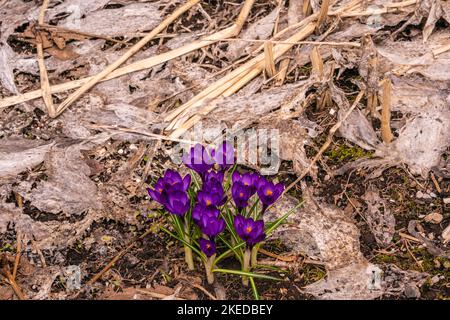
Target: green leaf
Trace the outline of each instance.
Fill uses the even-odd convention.
[[[183,239],[175,235],[165,228],[161,226],[160,228],[169,235],[181,242],[186,246],[190,248],[202,258],[202,260],[206,260],[205,255],[194,246],[190,243],[187,242]]]
[[[182,238],[184,235],[184,229],[178,217],[179,216],[177,216],[170,214],[168,219],[171,223],[175,230],[178,236],[178,237]]]
[[[200,184],[197,178],[197,176],[195,172],[191,169],[188,171],[190,171],[191,177],[197,190],[200,190]]]
[[[294,207],[281,217],[268,226],[265,231],[268,236],[271,233],[285,221],[291,214],[295,212],[295,210],[299,208],[304,203],[303,201],[298,204],[298,205]]]
[[[229,172],[228,176],[224,184],[224,190],[226,193],[229,189],[231,185],[231,179],[233,174],[237,167],[237,163],[235,163],[232,168]]]
[[[268,270],[274,271],[282,273],[286,273],[286,271],[279,267],[267,265],[258,265],[254,266],[255,269]]]
[[[248,277],[264,279],[277,281],[281,281],[282,279],[266,275],[249,272],[242,271],[238,270],[224,269],[213,269],[212,272],[222,273],[229,274],[234,274],[242,276],[246,276]]]
[[[249,278],[250,283],[252,288],[253,295],[255,300],[260,300],[260,298],[255,282],[253,278]]]
[[[253,219],[254,217],[255,221],[258,217],[257,214],[257,206],[259,202],[259,198],[256,198],[255,202],[254,203],[248,212],[248,215],[251,216],[252,216],[252,212],[254,211]]]
[[[227,214],[223,214],[223,212],[221,212],[221,215],[224,219],[226,223],[227,230],[231,233],[232,237],[236,243],[240,242],[240,239],[234,229],[233,222],[233,215],[230,209],[227,206],[226,211],[227,209]]]
[[[230,253],[233,252],[237,257],[241,256],[234,251],[244,246],[245,244],[245,242],[243,242],[233,247],[227,242],[225,240],[224,242],[230,249],[226,251],[216,258],[214,262],[215,265],[219,263],[222,260]],[[222,241],[224,240],[222,239],[221,239]]]

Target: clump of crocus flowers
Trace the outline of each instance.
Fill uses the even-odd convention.
[[[174,230],[162,229],[182,242],[185,248],[185,259],[189,269],[194,270],[193,251],[197,254],[204,263],[208,282],[213,283],[214,279],[213,272],[235,273],[243,276],[243,282],[246,286],[250,278],[251,282],[258,275],[249,271],[257,265],[257,253],[260,245],[266,238],[268,233],[272,232],[287,216],[284,216],[277,221],[269,223],[270,227],[265,226],[263,216],[267,209],[278,200],[284,191],[284,186],[280,183],[276,184],[255,172],[238,173],[235,161],[235,151],[233,145],[229,142],[225,141],[216,148],[208,148],[200,144],[194,145],[183,158],[183,163],[190,169],[190,173],[183,176],[178,172],[170,169],[148,190],[150,197],[161,204],[169,214],[168,218]],[[241,262],[242,270],[236,271],[216,268],[217,264],[223,259],[234,255]],[[218,249],[224,249],[222,253],[218,256]]]

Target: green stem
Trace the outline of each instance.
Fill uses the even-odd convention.
[[[251,250],[252,249],[246,248],[245,252],[244,253],[244,258],[243,262],[242,271],[247,272],[249,272],[250,268]],[[248,286],[249,282],[249,278],[245,276],[242,277],[242,282],[244,286]]]
[[[214,267],[214,261],[216,256],[214,253],[214,255],[206,259],[205,264],[205,268],[208,284],[213,284],[214,282],[214,273],[213,275],[212,270]]]
[[[194,271],[194,264],[193,259],[192,250],[189,246],[185,245],[184,244],[185,256],[185,260],[188,266],[188,269],[192,271],[193,269]],[[184,237],[185,242],[189,243],[190,244],[191,242],[189,232],[189,227],[187,219],[185,219],[184,228],[185,228]]]
[[[251,254],[251,265],[252,267],[256,267],[257,265],[257,258],[259,247],[259,245],[255,245],[252,249]]]

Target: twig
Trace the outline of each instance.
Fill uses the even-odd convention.
[[[90,286],[92,285],[106,273],[119,259],[135,245],[137,241],[142,239],[152,232],[152,228],[149,228],[146,232],[141,235],[133,240],[131,242],[128,246],[120,251],[104,268],[90,279],[86,284],[86,286]]]
[[[185,299],[177,297],[176,297],[172,295],[168,295],[162,294],[148,290],[149,289],[144,289],[138,288],[140,289],[136,289],[137,292],[148,295],[154,298],[159,299],[165,299],[170,298],[173,296],[173,300],[185,300]]]
[[[411,251],[408,244],[408,240],[407,239],[403,239],[403,243],[404,243],[407,250],[410,255],[416,263],[421,269],[423,272],[424,270],[423,266],[422,266],[414,255]]]
[[[440,195],[442,192],[442,190],[439,185],[438,181],[437,181],[433,172],[431,172],[431,178],[433,182],[434,186],[435,185],[436,190]]]
[[[292,262],[297,260],[297,257],[293,256],[283,256],[277,255],[266,250],[262,248],[261,247],[258,251],[263,254],[270,257],[275,258],[275,259],[287,262]]]
[[[283,85],[284,82],[288,73],[289,64],[291,59],[288,57],[282,59],[279,65],[279,70],[277,74],[276,75],[275,80],[274,82],[275,86],[279,86]],[[283,6],[283,1],[280,0],[278,4],[277,21],[275,25],[275,27],[273,31],[273,37],[277,32],[278,34],[279,20],[280,15],[282,4]],[[292,24],[292,19],[288,19],[288,25]],[[310,2],[308,1],[304,1],[304,4]],[[292,5],[291,3],[288,5]]]
[[[56,116],[59,115],[82,95],[116,69],[141,49],[159,33],[165,30],[167,26],[168,26],[181,15],[195,5],[201,1],[199,0],[190,0],[171,14],[159,25],[132,47],[122,56],[84,84],[59,105]]]
[[[20,262],[22,245],[21,243],[22,241],[22,237],[20,232],[17,232],[17,239],[16,254],[14,263],[12,276],[14,280],[16,279],[18,267]]]
[[[202,286],[188,281],[183,279],[183,282],[188,285],[198,289],[204,293],[212,300],[217,300],[217,298],[215,296]]]
[[[396,3],[391,3],[387,4],[382,8],[372,9],[368,9],[363,11],[359,11],[345,12],[339,15],[342,17],[352,17],[365,16],[378,15],[386,13],[391,13],[396,11],[393,10],[397,9],[414,5],[419,1],[417,0],[407,0],[409,1],[405,1]]]
[[[430,253],[435,256],[439,256],[444,257],[448,259],[450,259],[450,254],[445,252],[444,250],[438,247],[430,240],[423,236],[418,232],[417,233],[416,228],[419,223],[417,220],[410,220],[408,226],[408,232],[421,241],[426,247],[429,253]]]
[[[32,240],[32,245],[34,249],[35,249],[39,256],[42,266],[43,267],[45,268],[47,266],[44,255],[43,254],[38,245],[35,241]]]
[[[336,46],[344,46],[357,47],[361,47],[361,44],[356,42],[344,42],[322,41],[298,41],[292,42],[294,41],[272,40],[251,39],[229,38],[225,38],[227,39],[222,39],[219,41],[228,41],[226,42],[240,41],[254,43],[264,43],[262,44],[269,42],[275,44],[288,44],[295,45],[310,44],[315,45]],[[205,39],[201,41],[210,41],[207,39]]]
[[[444,45],[441,47],[433,50],[432,52],[434,57],[443,53],[450,50],[450,43],[449,43],[445,45]]]
[[[6,265],[3,269],[3,272],[8,283],[10,284],[12,288],[19,300],[27,300],[26,296],[25,296],[13,277],[13,276],[8,269]]]
[[[319,151],[313,159],[310,164],[302,173],[299,177],[284,190],[283,195],[293,187],[302,179],[309,173],[312,168],[329,146],[335,133],[345,121],[351,113],[356,107],[362,98],[364,94],[364,90],[361,90],[352,105],[346,113],[341,120],[340,120],[330,129],[329,133],[325,142],[319,150]]]
[[[56,111],[53,103],[50,86],[48,75],[45,64],[44,59],[44,54],[42,34],[38,31],[36,34],[36,45],[38,58],[38,62],[40,74],[40,80],[41,88],[43,99],[47,109],[48,114],[51,118],[55,117]],[[49,0],[44,0],[41,8],[38,20],[38,24],[41,25],[44,23],[45,15],[49,2]]]
[[[279,72],[278,72],[276,77],[275,84],[276,86],[280,86],[283,84],[288,72],[290,61],[292,59],[288,58],[285,58],[280,62],[279,67]]]
[[[71,33],[80,35],[84,37],[102,39],[120,44],[127,44],[127,42],[125,41],[119,40],[106,36],[90,33],[85,32],[78,30],[57,26],[44,23],[42,23],[35,29],[40,30],[54,30],[61,33]]]
[[[419,243],[422,243],[422,241],[410,235],[406,234],[402,232],[399,232],[399,236],[406,239]]]
[[[96,129],[105,129],[115,131],[119,131],[128,133],[133,134],[141,135],[153,138],[157,140],[164,140],[182,143],[193,145],[199,143],[204,143],[200,141],[181,139],[173,138],[163,135],[142,131],[136,129],[119,127],[107,125],[95,125],[95,124],[90,126],[91,128]]]

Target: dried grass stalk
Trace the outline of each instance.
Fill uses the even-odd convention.
[[[319,15],[317,21],[316,30],[319,30],[322,24],[325,20],[328,15],[329,8],[330,4],[330,1],[328,0],[323,0],[320,8]]]
[[[382,104],[381,127],[381,134],[383,142],[387,144],[393,140],[393,135],[391,131],[390,123],[391,113],[391,89],[392,85],[390,80],[391,79],[387,78],[382,81]]]
[[[179,136],[202,118],[199,114],[195,115],[187,121],[183,121],[182,117],[187,114],[188,110],[199,106],[207,99],[211,99],[216,98],[221,95],[228,96],[236,92],[250,81],[261,73],[264,67],[265,59],[264,52],[227,75],[212,85],[201,92],[189,101],[176,109],[165,118],[166,121],[172,121],[166,129],[171,130],[176,129],[170,136],[175,138]],[[314,32],[315,26],[315,22],[310,22],[288,39],[288,42],[296,42],[305,38]],[[279,44],[274,47],[274,59],[278,58],[292,48],[293,44]],[[200,114],[207,114],[214,107],[206,106],[200,112]]]
[[[105,81],[119,77],[123,75],[147,69],[176,58],[219,41],[219,40],[237,36],[240,32],[246,20],[255,1],[256,0],[246,0],[237,19],[235,24],[226,29],[225,29],[181,47],[159,55],[138,61],[121,68],[115,70],[100,80],[101,81]],[[20,95],[8,97],[0,101],[0,108],[4,108],[13,105],[21,103],[41,97],[44,94],[41,88],[40,90],[36,90]],[[62,92],[80,87],[92,80],[95,76],[85,78],[51,86],[50,89],[51,93],[57,93]]]
[[[323,66],[324,68],[323,60],[318,50],[317,46],[315,46],[311,51],[310,57],[312,66],[312,71],[319,76],[319,80],[323,78]]]
[[[279,71],[277,75],[276,74],[275,85],[277,86],[282,86],[287,75],[287,72],[289,68],[290,60],[289,58],[284,58],[280,63],[279,67]]]
[[[303,3],[303,9],[302,7],[303,14],[305,17],[310,15],[312,12],[312,8],[310,2],[310,0],[304,0]]]
[[[101,80],[103,79],[141,49],[158,34],[164,30],[175,20],[181,15],[200,2],[200,0],[190,0],[177,9],[164,20],[164,21],[132,47],[122,56],[106,68],[84,84],[67,98],[66,100],[62,102],[57,111],[56,116],[60,115],[63,111]]]
[[[274,60],[273,49],[273,45],[270,41],[266,41],[264,45],[265,63],[265,69],[269,78],[273,77],[276,73],[276,69]]]

